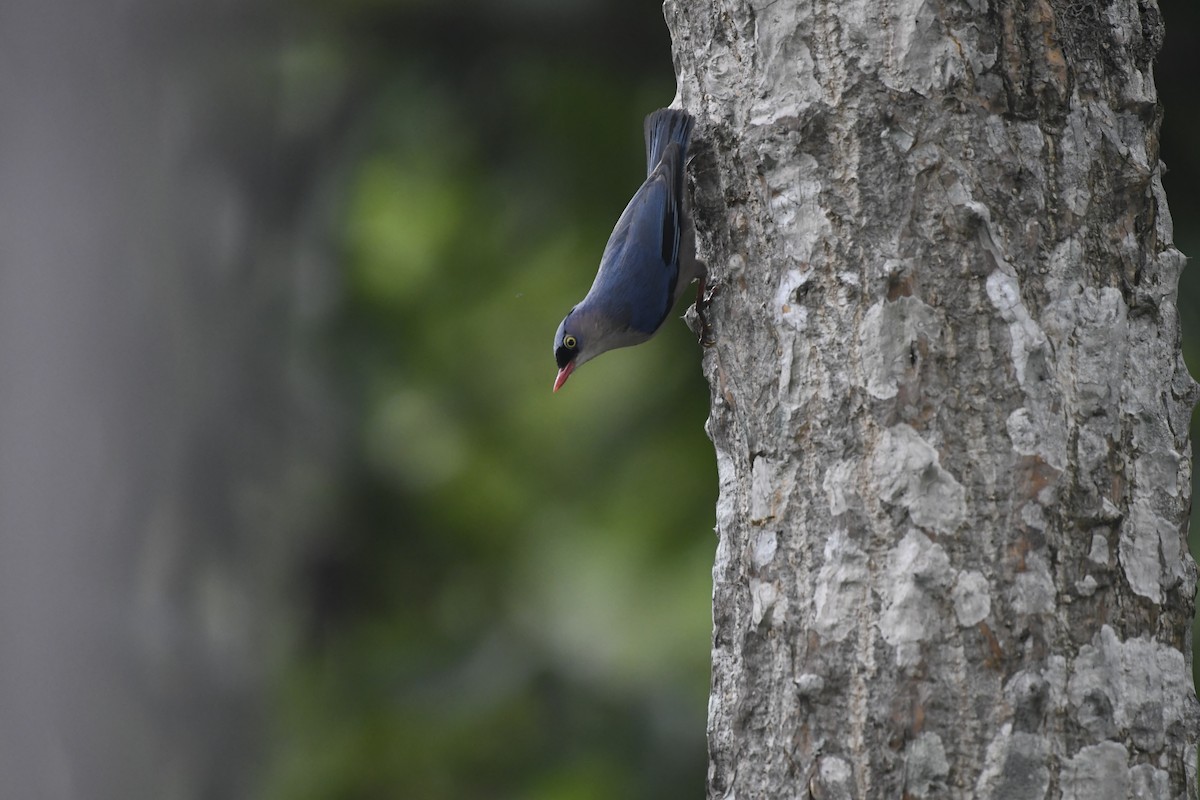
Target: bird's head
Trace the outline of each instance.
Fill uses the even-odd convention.
[[[593,307],[586,299],[568,313],[559,326],[554,339],[554,353],[558,371],[554,384],[554,392],[559,389],[578,366],[609,350],[641,343],[653,334],[639,331],[629,325],[629,314],[626,310],[616,314]]]
[[[585,343],[590,340],[590,336],[584,339],[582,328],[583,318],[575,318],[573,308],[561,322],[555,334],[554,347],[554,354],[558,372],[553,385],[553,391],[557,392],[576,368],[591,357]]]

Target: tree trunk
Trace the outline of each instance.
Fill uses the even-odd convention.
[[[314,130],[323,118],[308,106],[295,118],[282,114],[266,69],[281,49],[278,23],[265,3],[66,2],[5,4],[0,32],[2,113],[0,128],[0,606],[0,797],[15,800],[231,800],[258,795],[267,681],[297,621],[283,594],[316,514],[310,486],[325,486],[329,450],[309,431],[337,429],[310,386],[316,370],[281,332],[315,317],[324,271],[324,231],[304,217],[313,178],[297,166],[319,164]]]
[[[817,4],[788,0],[686,4],[667,0],[682,101],[699,119],[693,172],[699,247],[721,289],[712,310],[718,342],[705,356],[719,474],[708,796],[712,798],[1055,798],[1196,797],[1197,704],[1191,681],[1189,639],[1195,572],[1184,542],[1191,476],[1187,428],[1196,391],[1181,359],[1175,297],[1183,256],[1174,248],[1158,158],[1159,110],[1150,70],[1164,31],[1155,0],[1035,0]]]

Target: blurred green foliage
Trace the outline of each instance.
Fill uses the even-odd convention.
[[[298,82],[315,72],[344,81],[328,90],[354,99],[346,155],[343,233],[344,299],[330,353],[356,429],[328,531],[299,595],[314,598],[309,642],[284,679],[266,798],[313,798],[692,798],[703,794],[715,484],[713,452],[703,430],[708,400],[697,343],[682,322],[671,323],[651,344],[589,363],[555,396],[552,336],[562,315],[587,291],[612,223],[644,175],[642,118],[675,92],[667,35],[657,6],[513,6],[507,24],[482,42],[466,14],[450,40],[430,33],[459,20],[437,5],[380,2],[310,9],[322,23],[287,61]],[[626,57],[628,42],[612,42],[612,51],[565,48],[562,36],[621,30],[628,14],[643,15],[638,40],[653,39],[643,60]],[[546,13],[557,15],[543,32],[520,26]]]
[[[1161,157],[1167,167],[1163,180],[1174,226],[1175,246],[1190,258],[1180,281],[1178,302],[1185,360],[1193,377],[1200,376],[1200,273],[1194,259],[1200,252],[1200,164],[1200,107],[1195,98],[1195,79],[1200,67],[1196,44],[1200,31],[1200,4],[1189,2],[1163,3],[1167,38],[1155,66],[1155,79],[1164,113],[1161,131]],[[1193,559],[1200,559],[1200,506],[1194,502],[1200,488],[1200,473],[1197,469],[1200,438],[1200,412],[1194,411],[1191,426],[1193,461],[1192,490],[1193,501],[1189,533],[1189,544]],[[1200,686],[1200,659],[1196,650],[1200,643],[1200,616],[1193,625],[1193,677]]]
[[[274,800],[346,798],[530,798],[537,800],[700,797],[703,791],[715,468],[703,427],[709,400],[694,339],[682,323],[670,323],[653,343],[591,362],[553,397],[551,337],[564,312],[585,293],[614,219],[644,174],[641,123],[646,112],[670,102],[674,87],[667,36],[657,3],[526,0],[493,6],[376,0],[340,4],[311,0],[283,67],[294,110],[347,97],[343,203],[344,298],[331,345],[353,426],[352,442],[329,511],[331,526],[298,593],[312,605],[308,636],[300,659],[285,674],[265,797]],[[1168,106],[1165,146],[1182,167],[1167,181],[1181,248],[1197,247],[1194,192],[1172,184],[1179,172],[1196,177],[1195,137],[1181,143],[1193,110],[1172,97],[1172,68],[1196,23],[1184,18],[1171,32],[1158,79]],[[1180,300],[1191,350],[1200,339],[1194,311],[1200,281],[1188,271]]]

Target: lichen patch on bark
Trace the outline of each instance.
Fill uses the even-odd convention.
[[[877,495],[885,502],[904,507],[915,524],[942,533],[953,532],[966,516],[965,493],[963,487],[950,473],[941,467],[937,451],[908,424],[899,424],[883,432],[872,461],[872,477]]]

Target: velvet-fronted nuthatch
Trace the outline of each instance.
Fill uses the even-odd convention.
[[[703,286],[704,266],[696,259],[693,228],[685,199],[684,175],[689,137],[695,120],[685,111],[661,108],[647,116],[644,127],[648,175],[618,220],[603,253],[597,275],[585,298],[569,311],[555,333],[554,350],[558,371],[553,387],[556,392],[580,365],[608,350],[638,344],[651,338],[659,329],[691,281],[700,277]]]

